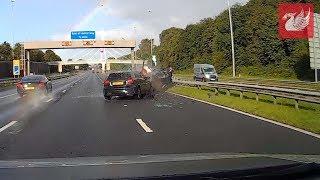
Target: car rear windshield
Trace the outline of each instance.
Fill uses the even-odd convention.
[[[131,73],[129,72],[125,72],[123,73],[112,73],[108,76],[108,80],[120,80],[127,79],[131,77]]]
[[[38,82],[44,80],[44,77],[42,76],[27,76],[22,78],[22,82]]]

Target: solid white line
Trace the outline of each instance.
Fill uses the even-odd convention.
[[[152,133],[153,131],[153,130],[149,128],[146,124],[147,123],[144,123],[142,119],[136,119],[136,120],[144,130],[148,133]]]
[[[16,93],[8,95],[1,97],[0,98],[1,99],[2,99],[16,95],[18,94]]]
[[[4,126],[0,129],[0,134],[2,132],[16,123],[17,123],[17,121],[13,121],[8,124]]]
[[[293,130],[294,130],[301,133],[312,136],[316,138],[320,139],[320,135],[298,128],[285,124],[271,120],[269,119],[254,115],[241,111],[237,110],[227,107],[212,103],[197,99],[183,95],[177,94],[178,93],[167,92],[169,93],[178,96],[193,100],[207,104],[218,107],[222,108],[235,112],[248,116],[264,121],[270,123],[287,128]]]
[[[96,77],[102,82],[103,82],[102,78],[98,75],[96,73]]]
[[[53,98],[51,98],[46,101],[47,103],[53,100]]]

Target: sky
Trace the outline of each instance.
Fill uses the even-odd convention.
[[[137,39],[138,43],[142,38],[153,38],[158,45],[159,42],[159,35],[162,30],[172,27],[178,27],[183,28],[188,24],[195,23],[204,18],[210,17],[214,17],[227,8],[227,0],[128,0],[15,0],[14,4],[11,0],[0,0],[0,42],[6,41],[11,42],[20,42],[42,40],[69,40],[71,31],[76,31],[89,30],[96,31],[97,39]],[[63,56],[64,59],[70,56],[70,52],[64,50],[63,52],[59,50],[57,53]],[[231,4],[239,3],[244,4],[249,0],[230,0]],[[122,54],[129,52],[126,49],[117,53]],[[76,50],[71,53],[76,53]]]

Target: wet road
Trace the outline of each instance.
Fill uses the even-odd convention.
[[[130,155],[197,153],[230,153],[293,154],[320,154],[320,139],[289,129],[256,119],[248,116],[167,93],[158,94],[155,99],[147,98],[142,100],[122,99],[106,102],[102,94],[102,83],[96,74],[88,72],[86,74],[60,81],[56,86],[52,97],[47,97],[37,101],[33,111],[29,112],[22,116],[6,116],[3,125],[15,121],[13,125],[0,132],[0,159],[29,159],[86,157]],[[6,107],[17,106],[18,102],[3,101],[1,99],[0,110],[1,114],[6,112]]]

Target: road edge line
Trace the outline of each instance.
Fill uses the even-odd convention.
[[[313,133],[296,127],[278,122],[259,116],[247,113],[239,110],[233,109],[229,107],[224,106],[212,103],[194,98],[187,96],[171,92],[167,92],[167,93],[185,98],[197,101],[203,103],[221,108],[238,113],[251,117],[264,121],[270,123],[283,127],[299,132],[316,138],[320,139],[320,135],[318,134]]]

